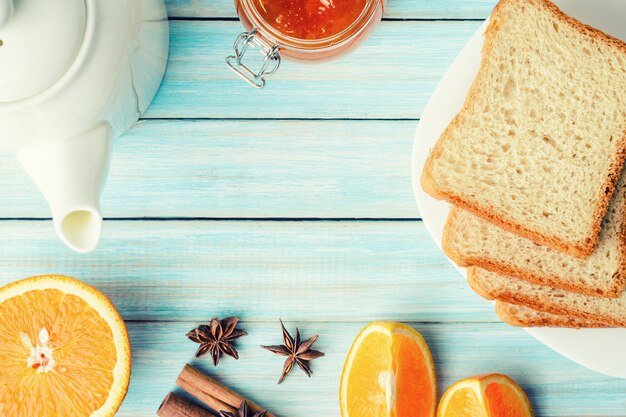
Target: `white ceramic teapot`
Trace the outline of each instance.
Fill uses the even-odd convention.
[[[100,239],[102,227],[99,199],[107,174],[111,140],[129,128],[147,109],[161,82],[167,61],[168,45],[168,20],[163,0],[0,0],[0,148],[14,152],[47,200],[51,208],[54,226],[61,239],[70,247],[79,252],[89,252],[96,247]]]

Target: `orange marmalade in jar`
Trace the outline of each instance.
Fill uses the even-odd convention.
[[[264,87],[266,78],[277,70],[282,58],[305,62],[317,62],[335,58],[352,50],[362,43],[380,22],[384,10],[385,0],[235,0],[238,14],[247,31],[238,37],[234,45],[234,55],[227,58],[227,64],[239,76],[250,84],[258,88]],[[250,48],[257,49],[262,53],[256,65],[257,69],[252,69],[252,65],[244,63],[244,55]]]

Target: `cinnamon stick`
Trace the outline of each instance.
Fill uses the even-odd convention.
[[[182,388],[190,394],[211,408],[216,411],[226,411],[233,412],[241,405],[243,401],[247,401],[249,408],[255,413],[263,409],[253,402],[245,398],[239,394],[222,385],[218,382],[203,373],[193,366],[186,364],[180,374],[176,382],[178,386]],[[268,412],[265,417],[276,417]]]
[[[171,392],[170,392],[163,401],[156,414],[161,417],[215,417],[209,412],[192,404],[183,398]]]

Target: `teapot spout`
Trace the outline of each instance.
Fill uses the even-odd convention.
[[[62,241],[76,252],[85,253],[92,251],[99,244],[102,228],[102,218],[100,210],[99,200],[108,171],[110,151],[110,128],[105,124],[101,124],[85,133],[72,139],[52,141],[44,144],[32,144],[19,151],[17,157],[46,199],[51,209],[55,230]]]

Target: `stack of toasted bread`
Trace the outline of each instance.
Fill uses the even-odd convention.
[[[483,297],[497,300],[496,311],[505,322],[521,326],[599,327],[626,326],[626,175],[621,176],[626,154],[626,44],[564,14],[550,0],[501,0],[494,10],[486,32],[481,67],[462,109],[441,136],[428,158],[422,174],[422,187],[433,197],[446,200],[454,205],[444,230],[443,247],[446,254],[459,265],[469,268],[468,278],[472,288]]]

